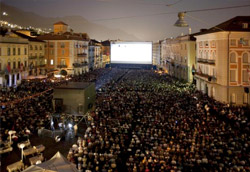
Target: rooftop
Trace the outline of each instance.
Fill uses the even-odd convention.
[[[67,82],[69,83],[65,84],[55,87],[55,89],[80,89],[84,90],[85,89],[91,85],[95,83],[92,82]]]
[[[66,32],[61,34],[57,34],[51,33],[42,35],[37,37],[38,39],[43,40],[83,40],[81,41],[85,40],[89,40],[89,38],[88,34],[84,33],[76,33]]]
[[[69,26],[67,24],[61,21],[55,23],[52,25],[64,25]]]
[[[220,24],[213,27],[204,31],[198,32],[200,33],[195,34],[195,36],[197,35],[201,35],[211,33],[222,31],[231,31],[246,32],[250,32],[250,16],[237,16],[233,18]],[[247,23],[248,25],[248,27],[244,28],[243,25],[243,23]]]

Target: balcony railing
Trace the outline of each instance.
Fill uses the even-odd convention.
[[[88,63],[87,62],[83,62],[81,63],[73,63],[73,66],[77,68],[77,67],[81,67],[88,66]]]
[[[77,57],[87,57],[87,54],[85,53],[79,53],[78,52]]]
[[[67,65],[57,65],[57,68],[67,68]]]
[[[211,76],[207,74],[204,74],[200,72],[196,72],[195,75],[198,76],[202,77],[207,79],[207,81],[214,83],[218,80],[217,79],[215,76]]]
[[[36,56],[29,56],[29,59],[36,59],[38,57]]]
[[[215,64],[215,60],[213,59],[205,59],[199,58],[198,57],[197,62],[201,63],[214,64]]]

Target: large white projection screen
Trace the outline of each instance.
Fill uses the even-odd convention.
[[[111,43],[111,63],[115,64],[152,64],[152,42],[114,42],[116,43]]]

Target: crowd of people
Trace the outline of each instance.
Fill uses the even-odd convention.
[[[249,111],[243,107],[234,108],[216,101],[198,91],[191,85],[180,82],[166,75],[161,75],[149,70],[123,70],[121,69],[112,71],[113,79],[101,87],[101,91],[97,93],[97,98],[95,111],[91,114],[93,120],[88,127],[84,136],[78,139],[77,144],[73,145],[68,154],[68,159],[76,164],[77,168],[83,171],[87,170],[92,171],[192,171],[250,171],[250,161],[249,146],[250,142],[249,131]]]
[[[249,147],[250,143],[249,130],[250,125],[248,109],[243,107],[234,107],[218,102],[196,90],[193,85],[181,82],[167,75],[157,73],[151,70],[113,69],[100,69],[78,76],[71,76],[70,81],[81,82],[95,82],[97,93],[95,108],[91,115],[90,122],[83,137],[79,137],[77,142],[69,151],[67,158],[74,163],[79,170],[100,171],[216,171],[250,171],[250,152]],[[68,81],[52,82],[52,80],[36,80],[32,81],[23,81],[21,85],[15,88],[4,88],[0,89],[1,141],[8,140],[8,131],[12,130],[16,131],[15,138],[16,143],[27,139],[31,134],[36,133],[40,127],[50,127],[50,116],[53,111],[52,101],[53,97],[53,87]]]

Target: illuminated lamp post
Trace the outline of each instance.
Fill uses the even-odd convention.
[[[25,144],[20,144],[21,152],[21,159],[23,163],[23,149],[25,146]]]

